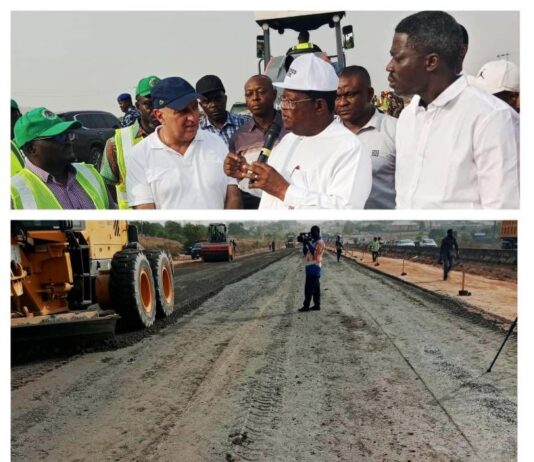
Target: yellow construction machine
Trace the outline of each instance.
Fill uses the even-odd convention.
[[[168,317],[174,309],[173,261],[166,252],[155,249],[144,249],[139,243],[136,227],[123,221],[12,221],[11,226],[11,320],[13,341],[41,340],[48,338],[110,333],[114,332],[117,321],[127,329],[147,328],[154,324],[156,317]]]

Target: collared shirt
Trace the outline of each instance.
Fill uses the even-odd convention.
[[[104,150],[104,154],[101,167],[99,172],[106,183],[116,185],[120,182],[120,174],[117,162],[117,152],[116,150],[115,135],[107,140]],[[134,137],[135,138],[148,136],[148,133],[144,131],[141,124],[139,124],[139,128]]]
[[[467,84],[466,76],[460,76],[433,101],[426,109],[420,105],[420,96],[414,96],[409,106],[402,112],[397,124],[396,146],[397,150],[396,180],[397,208],[405,209],[448,208],[519,208],[519,118],[517,113],[505,103],[497,98]]]
[[[265,131],[256,123],[253,117],[237,130],[230,140],[228,149],[232,152],[241,153],[246,159],[249,164],[257,160],[260,153],[264,145],[266,131]],[[244,179],[239,182],[239,188],[244,191],[261,198],[261,190],[257,189],[248,189],[249,179]],[[275,144],[275,147],[281,140],[289,132],[283,127]]]
[[[318,208],[329,209],[362,209],[370,193],[372,181],[372,168],[370,156],[366,148],[352,132],[336,119],[331,122],[320,134],[306,137],[288,133],[272,151],[268,163],[283,176],[289,185],[283,201],[265,192],[263,193],[259,208],[266,209]]]
[[[124,116],[122,120],[121,125],[122,127],[126,127],[131,125],[136,122],[135,121],[140,119],[140,114],[138,110],[133,106],[130,106]]]
[[[65,185],[60,183],[49,173],[34,164],[26,157],[25,167],[39,177],[51,191],[59,202],[63,209],[95,209],[94,204],[76,179],[76,169],[70,165],[68,167],[67,181]]]
[[[231,138],[238,129],[251,119],[251,116],[240,114],[236,114],[231,112],[227,112],[227,118],[225,123],[220,129],[216,127],[211,123],[207,117],[201,118],[200,125],[200,129],[206,130],[219,136],[225,143],[228,146]]]
[[[370,195],[365,205],[365,209],[395,209],[395,157],[396,153],[395,144],[395,140],[397,119],[374,109],[374,113],[371,118],[356,134],[370,152],[372,162],[373,174],[372,187]]]
[[[223,165],[228,149],[218,136],[200,129],[184,154],[175,151],[160,140],[158,133],[162,127],[158,127],[156,131],[134,146],[126,161],[126,183],[129,206],[154,203],[157,209],[223,209],[228,185],[237,185],[237,181],[225,175]]]

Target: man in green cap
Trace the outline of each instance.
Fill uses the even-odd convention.
[[[72,129],[82,127],[78,121],[64,121],[54,113],[43,107],[39,107],[23,115],[16,123],[14,128],[15,142],[22,150],[26,157],[25,167],[11,178],[11,194],[12,208],[19,209],[103,209],[110,208],[110,201],[103,179],[91,164],[73,163],[75,157],[72,147],[73,134]]]
[[[136,89],[136,101],[135,105],[139,112],[141,117],[133,125],[116,130],[115,135],[106,142],[105,153],[100,171],[100,173],[108,185],[115,186],[118,205],[120,209],[129,209],[126,194],[126,159],[134,145],[153,132],[159,124],[158,120],[153,116],[151,93],[153,87],[160,79],[155,76],[149,76],[140,80]]]
[[[23,155],[14,141],[14,127],[16,122],[22,115],[20,111],[17,102],[11,98],[11,164],[11,176],[12,176],[19,172],[24,166],[24,157]]]

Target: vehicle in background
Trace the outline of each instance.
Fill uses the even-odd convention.
[[[201,244],[200,242],[196,242],[191,246],[189,255],[191,256],[192,260],[195,260],[200,258],[201,252]]]
[[[86,111],[72,111],[64,112],[57,114],[63,119],[69,121],[74,120],[80,122],[83,127],[73,130],[76,136],[73,142],[73,149],[76,156],[76,161],[88,163],[94,165],[98,170],[100,167],[105,144],[108,139],[113,136],[115,129],[122,127],[119,119],[109,112],[92,110]]]
[[[208,226],[208,242],[201,242],[200,256],[204,262],[223,261],[232,261],[234,257],[234,245],[228,237],[226,224],[221,223],[213,223]]]
[[[237,114],[247,115],[251,115],[251,113],[248,108],[245,102],[237,102],[233,103],[231,107],[230,112]]]
[[[295,246],[295,236],[292,234],[287,234],[286,237],[285,247],[288,248],[294,248]]]
[[[415,243],[413,240],[407,239],[402,239],[394,242],[394,246],[399,247],[415,247]]]
[[[517,249],[517,221],[513,220],[506,221],[502,221],[500,230],[499,235],[500,240],[501,238],[501,248],[505,250],[508,249]]]
[[[419,240],[419,247],[438,247],[434,239],[426,238]]]

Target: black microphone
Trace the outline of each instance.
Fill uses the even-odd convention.
[[[265,163],[267,162],[272,149],[276,141],[279,137],[282,127],[281,114],[277,113],[273,121],[267,131],[264,140],[264,144],[260,153],[257,160],[258,162]],[[250,178],[249,183],[253,184],[255,180]]]

